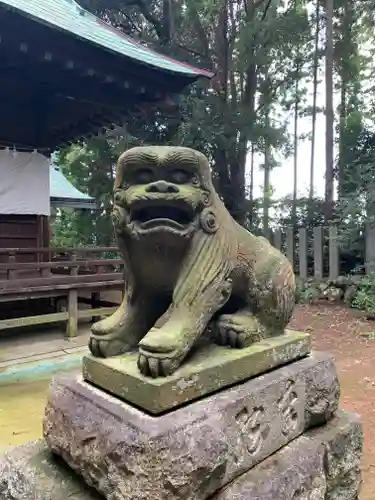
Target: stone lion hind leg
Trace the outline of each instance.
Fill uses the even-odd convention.
[[[257,290],[256,304],[254,308],[249,307],[241,309],[231,314],[223,314],[218,317],[215,324],[215,330],[217,341],[220,345],[227,345],[234,348],[245,348],[256,342],[268,337],[282,334],[291,317],[295,302],[295,285],[294,274],[288,262],[286,265],[278,269],[267,283],[272,285],[258,287]],[[254,315],[253,308],[257,311]]]
[[[131,350],[137,346],[139,342],[146,334],[163,312],[160,302],[153,297],[140,294],[131,303],[126,295],[117,311],[111,316],[94,324],[91,329],[91,335],[89,343],[90,350],[95,357],[109,357],[118,355]]]
[[[219,316],[215,323],[214,328],[217,343],[220,345],[227,345],[233,348],[243,348],[247,347],[255,342],[262,340],[266,335],[267,329],[249,309],[241,309],[231,314],[223,314]]]

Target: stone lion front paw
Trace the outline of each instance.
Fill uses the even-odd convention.
[[[182,342],[177,341],[178,337],[175,333],[163,328],[152,328],[144,338],[139,342],[139,351],[138,366],[142,374],[153,378],[171,375],[180,366],[185,355],[186,347]]]
[[[109,333],[112,326],[111,317],[107,317],[96,322],[91,326],[91,333],[94,335],[104,335],[107,333]]]
[[[165,377],[170,375],[174,373],[181,364],[182,357],[175,353],[162,354],[158,353],[149,352],[144,349],[140,348],[139,352],[138,363],[138,367],[141,373],[146,376],[150,376],[153,378],[161,377]]]
[[[99,336],[91,335],[89,342],[89,348],[93,356],[105,358],[119,355],[129,351],[130,347],[128,343],[124,342],[122,339],[114,337],[111,334],[107,335]]]

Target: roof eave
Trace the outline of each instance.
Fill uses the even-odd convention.
[[[30,19],[37,23],[47,26],[52,29],[66,33],[83,42],[109,52],[120,58],[129,59],[149,68],[168,74],[172,74],[191,82],[193,82],[201,78],[211,79],[216,74],[208,70],[197,68],[186,63],[174,59],[147,47],[134,40],[117,30],[107,23],[99,18],[97,18],[106,29],[118,31],[118,33],[127,38],[134,44],[140,46],[146,50],[173,62],[176,65],[189,70],[190,72],[182,71],[176,71],[172,69],[161,68],[157,65],[151,64],[125,54],[122,54],[110,48],[94,42],[69,31],[45,20],[37,17],[16,7],[10,6],[0,2],[0,7],[17,12],[21,15]],[[91,13],[87,12],[89,15],[93,15]]]
[[[51,206],[58,208],[86,209],[89,210],[98,210],[98,206],[95,200],[79,199],[67,198],[51,197],[50,200]]]

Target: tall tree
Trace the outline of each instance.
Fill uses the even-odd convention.
[[[228,208],[239,222],[244,223],[246,219],[246,160],[251,143],[261,143],[260,130],[257,125],[260,108],[258,70],[268,64],[273,87],[273,100],[282,88],[291,84],[293,71],[292,56],[290,49],[295,33],[294,28],[306,30],[306,26],[301,24],[293,25],[296,16],[286,2],[274,2],[270,0],[220,0],[216,2],[205,0],[191,0],[187,2],[170,2],[165,10],[166,0],[154,0],[148,3],[141,0],[84,0],[98,13],[125,30],[134,32],[157,48],[166,51],[170,54],[213,69],[216,74],[208,91],[198,84],[192,91],[182,107],[183,121],[176,137],[181,142],[197,147],[205,152],[212,162],[217,186]],[[285,127],[272,119],[274,131],[269,134],[272,143],[280,141]],[[169,42],[164,43],[168,32]]]
[[[313,217],[312,209],[313,211],[314,182],[315,158],[316,132],[317,104],[318,78],[319,64],[319,45],[320,23],[320,0],[316,0],[315,15],[315,32],[314,47],[313,70],[313,92],[312,115],[311,143],[310,164],[309,193],[309,221],[311,221]]]
[[[299,144],[298,129],[299,107],[299,94],[300,66],[300,62],[297,58],[296,65],[295,90],[294,115],[294,128],[293,137],[294,135],[293,148],[294,151],[293,156],[293,190],[292,213],[292,227],[296,229],[297,217],[296,219],[297,209],[297,201],[298,179],[298,148]]]
[[[334,189],[334,117],[333,94],[333,76],[334,56],[333,23],[334,0],[326,0],[325,5],[326,19],[325,76],[326,106],[325,105],[326,121],[325,148],[326,159],[325,180],[325,213],[326,221],[332,220],[333,211]]]
[[[359,23],[361,16],[361,5],[354,0],[341,0],[338,9],[338,23],[335,47],[335,62],[339,76],[340,92],[340,101],[338,113],[339,117],[338,131],[339,139],[339,155],[337,165],[337,175],[340,199],[345,196],[346,182],[346,165],[350,159],[350,149],[356,144],[363,127],[363,116],[365,109],[362,96],[362,86],[365,79],[362,70],[364,60],[359,53],[359,39],[363,32]]]
[[[248,222],[250,231],[253,227],[253,216],[255,207],[254,204],[254,180],[255,158],[255,148],[253,143],[251,144],[250,163],[250,171],[249,194],[249,202],[250,206],[249,209]]]
[[[270,180],[272,164],[271,161],[271,148],[269,138],[265,135],[264,142],[264,166],[263,164],[264,172],[263,197],[263,231],[264,235],[268,235],[270,227],[270,215],[269,213],[271,201],[271,187]],[[265,124],[267,128],[269,126],[270,118],[270,111],[268,107],[265,112]]]

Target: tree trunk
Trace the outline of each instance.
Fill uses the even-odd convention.
[[[354,92],[356,75],[354,74],[349,62],[356,53],[356,36],[353,32],[353,25],[355,20],[353,0],[346,0],[343,5],[344,9],[344,13],[341,27],[342,35],[342,47],[341,51],[347,55],[344,60],[340,61],[341,93],[340,99],[339,114],[340,119],[339,124],[339,148],[338,171],[338,189],[339,199],[343,196],[345,189],[345,164],[347,160],[348,149],[350,146],[346,141],[345,135],[347,130],[347,119],[350,112],[350,97]]]
[[[250,208],[248,213],[249,229],[253,231],[253,222],[254,200],[254,163],[255,149],[253,144],[252,143],[251,150],[250,175],[249,198],[250,202],[249,204]]]
[[[343,178],[345,158],[345,142],[346,116],[346,83],[345,79],[342,79],[341,82],[340,111],[339,138],[339,148],[338,171],[338,182],[339,198],[341,198],[343,191]]]
[[[264,160],[264,179],[263,202],[263,233],[266,238],[269,233],[269,220],[270,198],[270,172],[271,168],[270,155],[270,149],[268,137],[266,135],[265,139]],[[268,130],[270,125],[269,120],[269,112],[267,108],[266,113],[265,122],[266,130]]]
[[[297,58],[296,70],[295,83],[295,94],[294,117],[294,141],[293,182],[293,190],[292,213],[292,226],[295,231],[297,224],[297,198],[298,176],[298,124],[299,102],[299,74],[300,76],[299,66],[300,64]]]
[[[326,154],[325,187],[325,217],[327,223],[332,219],[333,213],[334,176],[334,121],[333,98],[333,63],[334,57],[333,34],[333,7],[334,0],[326,0],[326,51],[325,58],[326,62],[325,67],[326,106],[326,131],[325,150]]]
[[[318,72],[319,66],[319,51],[320,13],[320,5],[319,0],[316,0],[316,13],[315,38],[313,72],[313,95],[312,118],[311,152],[310,161],[310,169],[309,192],[308,224],[311,224],[313,217],[313,211],[312,202],[314,194],[314,180],[315,158],[316,127],[317,105]]]

